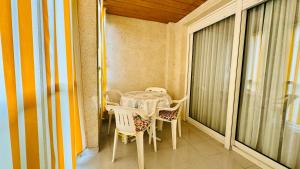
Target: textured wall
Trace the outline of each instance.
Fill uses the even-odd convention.
[[[186,38],[182,35],[186,35],[184,33],[185,27],[182,26],[176,23],[170,23],[168,24],[167,39],[167,67],[166,74],[167,76],[166,81],[166,85],[169,92],[174,99],[178,99],[182,98],[185,94],[185,89],[186,67],[186,55],[185,51],[186,45]]]
[[[108,89],[118,89],[124,92],[136,90],[144,90],[146,87],[153,86],[165,87],[166,57],[166,37],[167,25],[161,23],[136,19],[111,15],[107,15],[107,65]]]
[[[81,65],[83,97],[84,109],[85,125],[85,129],[87,140],[87,147],[98,147],[98,130],[97,101],[96,103],[97,97],[97,37],[96,33],[97,29],[96,24],[96,0],[79,0],[78,6],[79,18],[80,43],[81,45]]]

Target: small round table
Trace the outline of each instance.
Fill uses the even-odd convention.
[[[151,111],[156,109],[155,104],[156,103],[152,101],[159,99],[157,107],[168,108],[169,108],[172,101],[170,96],[166,93],[149,91],[131,91],[133,92],[129,92],[122,95],[120,102],[121,106],[123,106],[135,108],[142,109],[147,113],[150,114],[154,113]]]

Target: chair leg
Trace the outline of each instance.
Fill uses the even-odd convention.
[[[172,120],[171,123],[172,136],[172,140],[173,150],[177,149],[176,148],[176,138],[177,124],[177,120]]]
[[[181,139],[181,118],[179,116],[178,121],[178,130],[179,136]]]
[[[108,129],[108,134],[107,132],[108,136],[110,132],[112,117],[112,114],[110,112],[109,114],[109,118]]]
[[[136,135],[137,150],[138,154],[138,163],[139,169],[144,169],[144,149],[143,140],[143,136],[144,132],[137,132]]]
[[[118,136],[118,132],[119,131],[115,130],[114,140],[113,151],[112,161],[113,163],[115,159],[116,147],[117,149]]]
[[[157,146],[156,131],[156,119],[153,119],[152,122],[151,126],[152,124],[152,133],[153,137],[154,151],[157,152]]]

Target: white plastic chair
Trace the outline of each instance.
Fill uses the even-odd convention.
[[[185,96],[185,97],[179,100],[173,100],[172,103],[171,108],[159,108],[158,107],[157,112],[155,117],[157,121],[158,120],[165,122],[169,122],[171,123],[172,137],[172,144],[174,151],[176,148],[176,132],[177,124],[178,122],[178,127],[179,137],[181,137],[181,117],[182,107],[183,103],[187,100],[188,96]],[[156,137],[156,132],[155,128],[150,131],[153,132],[149,137]],[[156,139],[153,139],[155,145],[156,145]],[[151,138],[149,138],[149,142],[151,145]],[[156,146],[155,146],[155,150],[156,150]]]
[[[106,99],[106,108],[107,106],[109,105],[118,106],[120,105],[120,101],[122,94],[123,93],[118,90],[113,89],[113,90],[106,91],[105,95]],[[112,117],[114,112],[109,110],[107,108],[105,109],[108,111],[109,119],[108,130],[108,134],[109,134],[111,126]]]
[[[144,169],[144,152],[143,137],[144,131],[146,131],[150,125],[151,123],[146,114],[143,110],[132,108],[120,106],[113,106],[109,105],[106,107],[110,110],[114,111],[116,122],[116,126],[114,138],[113,153],[112,158],[112,162],[114,162],[115,158],[119,132],[120,133],[124,134],[122,135],[131,136],[135,136],[136,138],[137,147],[138,159],[138,163],[139,169]],[[137,120],[136,118],[138,118],[138,122]]]
[[[145,89],[145,91],[149,91],[149,92],[153,91],[154,92],[158,92],[167,93],[167,90],[165,88],[155,87],[149,87]]]

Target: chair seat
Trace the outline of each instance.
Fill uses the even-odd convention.
[[[159,113],[159,117],[165,120],[169,121],[176,120],[178,112],[178,109],[173,111],[164,110],[160,110]]]
[[[132,118],[134,119],[134,123],[136,128],[136,132],[138,132],[145,131],[150,125],[151,121],[149,120],[143,119],[140,115],[136,115]]]

